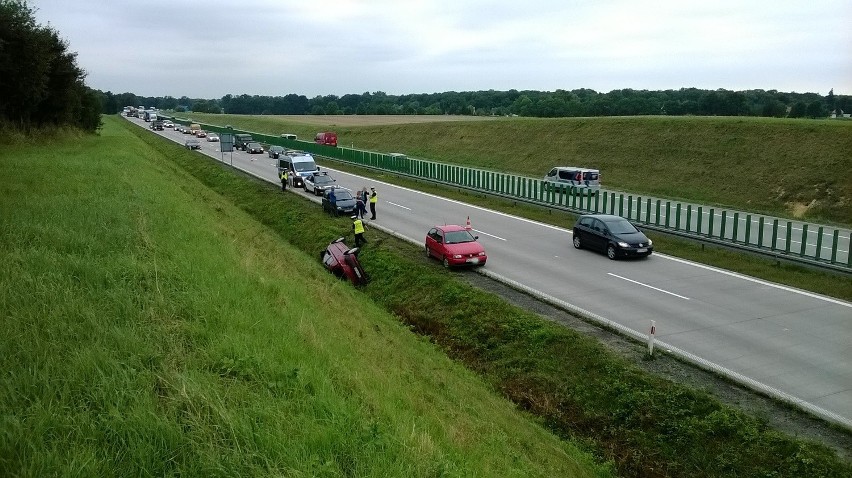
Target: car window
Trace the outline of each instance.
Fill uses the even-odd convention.
[[[591,228],[593,226],[594,218],[590,217],[581,218],[580,223],[583,226]]]
[[[592,228],[594,231],[603,233],[606,229],[602,221],[595,219],[593,223]]]
[[[562,180],[571,180],[573,176],[573,172],[569,171],[561,170],[559,172],[559,178]]]

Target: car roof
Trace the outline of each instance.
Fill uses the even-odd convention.
[[[591,217],[596,218],[604,222],[613,222],[623,220],[628,220],[620,216],[607,214],[587,214],[580,217]]]
[[[435,226],[436,228],[444,231],[445,232],[454,232],[459,231],[466,230],[466,228],[458,225],[438,225],[440,226]]]

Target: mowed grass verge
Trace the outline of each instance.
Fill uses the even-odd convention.
[[[204,114],[190,113],[193,119],[270,134],[297,133],[301,139],[311,141],[318,130],[330,128],[337,132],[340,146],[384,152],[400,152],[414,157],[541,178],[555,165],[600,168],[604,187],[645,195],[693,201],[704,204],[812,221],[852,225],[852,121],[732,117],[618,117],[545,119],[541,118],[499,118],[492,121],[437,121],[423,123],[375,125],[369,116],[365,125],[337,124],[344,117],[328,116],[325,126],[317,124],[318,117],[309,117],[301,124],[291,117]]]
[[[324,271],[316,257],[322,243],[296,248],[241,209],[272,197],[268,188],[210,164],[174,145],[152,148],[115,120],[107,117],[101,136],[41,138],[37,146],[5,145],[0,151],[0,363],[0,476],[610,476],[610,470],[543,428],[434,345],[414,334],[369,298]],[[337,223],[313,221],[306,205],[289,217],[288,229],[307,224],[306,233],[315,238],[336,234]],[[220,182],[221,195],[177,166],[194,163]],[[281,207],[280,196],[269,207]]]
[[[362,261],[374,280],[361,291],[412,328],[443,347],[447,353],[481,375],[520,406],[533,412],[564,438],[581,439],[591,450],[614,462],[623,476],[844,476],[852,472],[852,467],[823,446],[792,438],[770,428],[765,421],[719,404],[707,394],[652,377],[609,352],[595,340],[546,321],[534,314],[508,305],[504,300],[474,288],[422,256],[420,247],[368,230],[369,244],[362,252]],[[317,254],[319,245],[348,231],[349,220],[327,218],[316,204],[289,194],[284,195],[274,186],[232,173],[212,160],[181,152],[177,146],[125,122],[126,128],[217,192],[226,197],[310,256]]]

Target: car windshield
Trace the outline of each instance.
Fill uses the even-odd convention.
[[[314,176],[313,180],[315,185],[324,185],[332,183],[334,181],[331,177],[323,175],[318,175],[320,176]]]
[[[335,192],[335,196],[337,201],[346,200],[352,200],[353,198],[349,192],[345,190],[336,190]]]
[[[624,219],[621,219],[606,223],[609,229],[612,234],[624,234],[635,233],[639,231],[628,221]]]
[[[445,243],[448,244],[463,243],[472,242],[476,240],[468,231],[464,230],[462,231],[456,231],[446,232],[445,237]]]
[[[301,172],[316,170],[316,166],[314,162],[310,161],[305,162],[293,162],[293,166],[296,171]]]

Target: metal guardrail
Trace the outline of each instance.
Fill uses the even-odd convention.
[[[607,213],[622,216],[649,229],[698,241],[744,250],[766,256],[852,274],[852,232],[821,225],[797,222],[748,213],[610,191],[571,187],[567,188],[554,188],[542,179],[411,158],[406,156],[330,146],[245,131],[256,141],[297,149],[335,160],[433,182],[574,213]],[[203,129],[223,133],[245,133],[239,130],[199,122]],[[176,123],[189,124],[189,119],[173,118]]]

